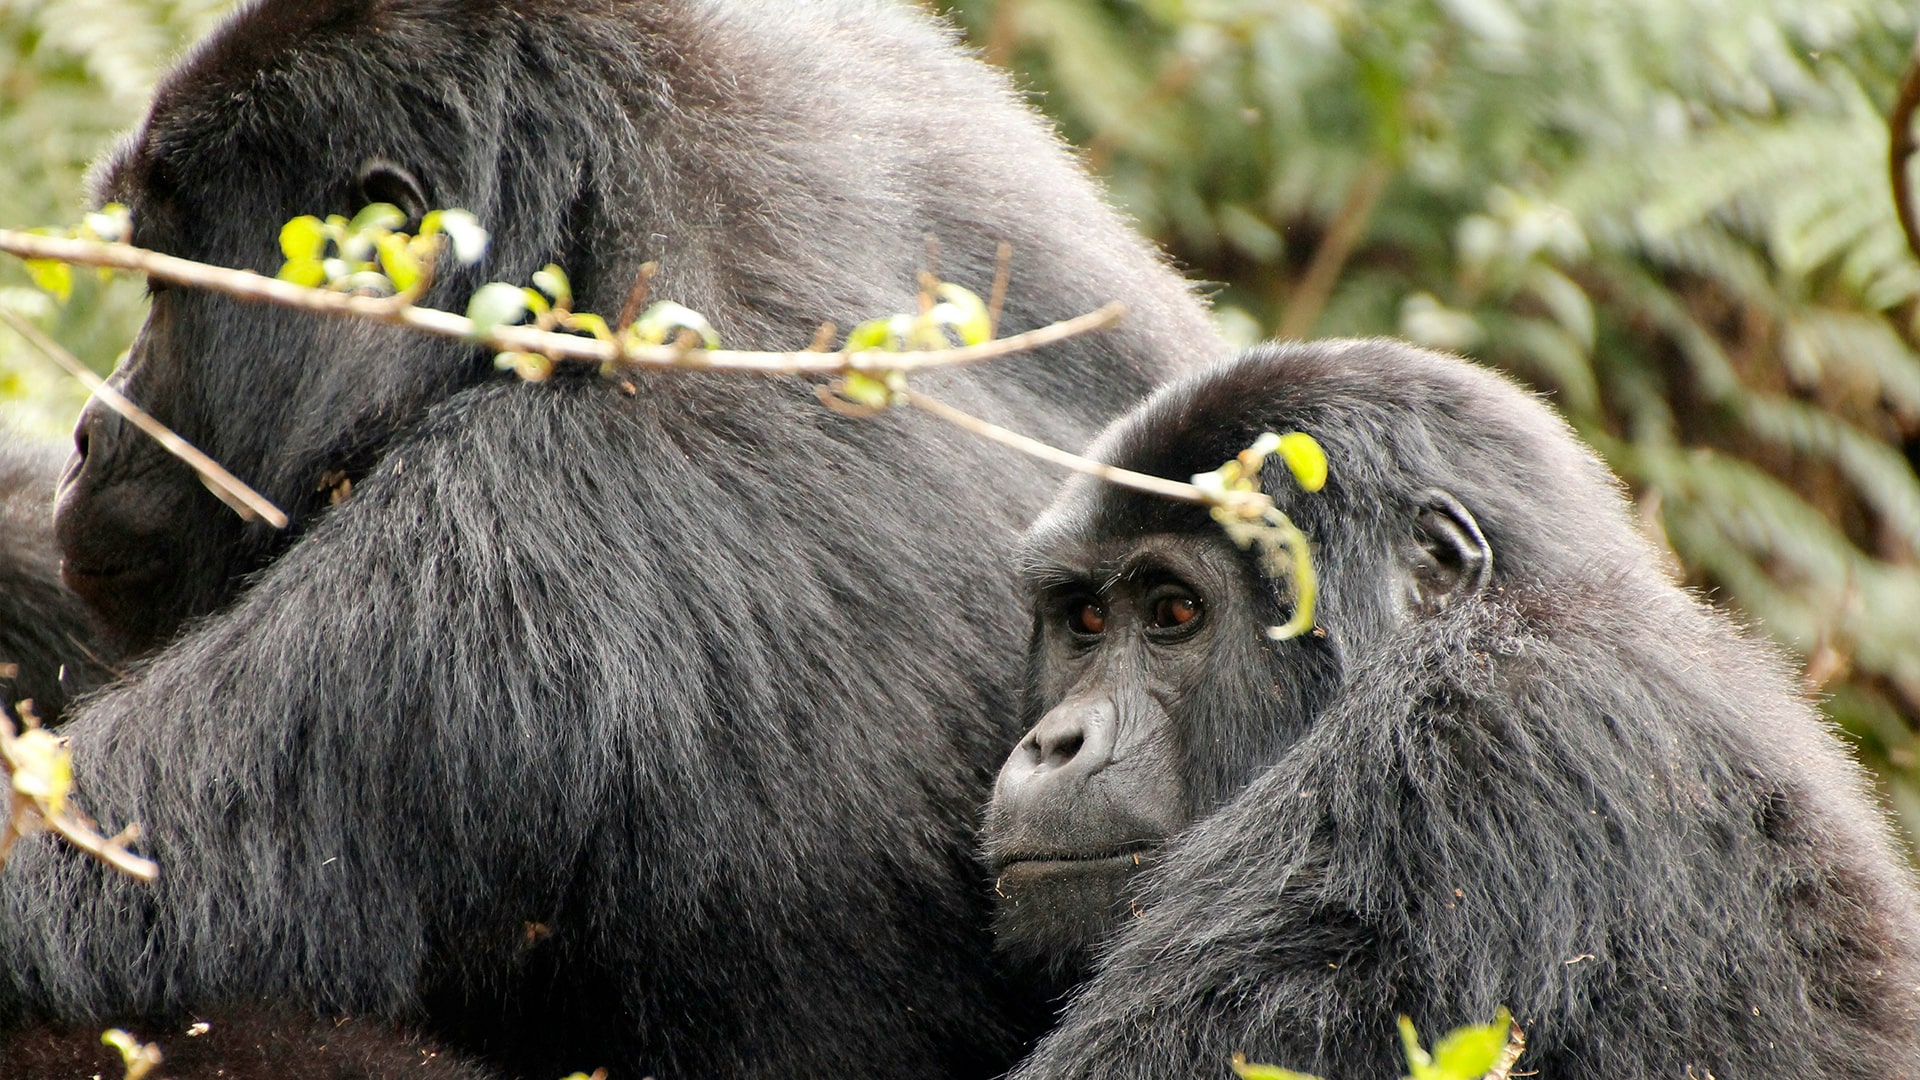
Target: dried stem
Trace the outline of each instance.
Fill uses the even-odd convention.
[[[1194,485],[1115,467],[1056,447],[991,423],[917,391],[907,390],[905,396],[909,404],[978,435],[1036,457],[1126,488],[1198,505],[1256,506],[1264,508],[1268,501],[1262,494],[1229,492],[1216,495]]]
[[[43,817],[45,824],[76,847],[98,860],[126,875],[147,883],[157,880],[159,868],[155,862],[128,851],[124,845],[137,838],[138,830],[132,827],[113,838],[106,838],[82,821],[68,814],[62,813]]]
[[[1340,275],[1362,236],[1376,206],[1393,174],[1385,157],[1376,156],[1365,163],[1354,181],[1321,242],[1303,278],[1286,301],[1276,336],[1281,339],[1303,339],[1310,333],[1329,300]]]
[[[158,442],[161,446],[195,470],[212,493],[236,512],[244,520],[264,519],[277,528],[287,528],[288,516],[267,499],[123,395],[28,321],[14,312],[0,308],[0,318],[38,350],[82,383],[107,406]]]
[[[499,351],[543,354],[554,359],[656,370],[724,371],[765,374],[843,374],[918,370],[974,364],[1004,357],[1112,325],[1124,315],[1124,306],[1113,302],[1093,312],[1014,336],[965,347],[912,353],[869,351],[856,353],[764,352],[689,349],[677,345],[631,346],[523,326],[502,326],[477,335],[473,321],[455,313],[397,303],[390,297],[369,297],[313,289],[246,271],[212,266],[125,245],[51,237],[0,228],[0,250],[21,257],[138,271],[171,283],[214,290],[245,300],[273,303],[323,314],[346,315],[409,328],[437,336],[475,342]]]
[[[1009,242],[1003,241],[998,246],[996,254],[996,266],[987,307],[989,330],[987,337],[992,338],[997,335],[1009,283],[1012,246]]]
[[[1510,1025],[1508,1042],[1499,1055],[1494,1066],[1485,1076],[1485,1080],[1510,1080],[1526,1045],[1524,1033],[1518,1024],[1514,1023]]]

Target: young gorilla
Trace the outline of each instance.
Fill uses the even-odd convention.
[[[1310,433],[1332,462],[1325,490],[1303,494],[1277,463],[1264,470],[1265,488],[1316,544],[1321,591],[1316,633],[1272,644],[1262,630],[1288,617],[1288,590],[1264,579],[1201,510],[1089,482],[1075,482],[1029,534],[1024,565],[1036,600],[1026,713],[1033,727],[1003,768],[989,814],[986,846],[999,871],[1001,945],[1070,978],[1104,937],[1089,978],[1017,1078],[1222,1076],[1230,1054],[1346,1080],[1400,1076],[1396,1014],[1435,1034],[1510,1007],[1528,1040],[1521,1067],[1561,1080],[1637,1077],[1883,1077],[1920,1075],[1920,926],[1913,883],[1857,768],[1799,695],[1781,660],[1666,578],[1613,478],[1546,407],[1488,371],[1390,341],[1263,347],[1228,366],[1161,391],[1096,442],[1102,461],[1173,478],[1215,468],[1265,431]]]
[[[60,556],[53,537],[53,499],[64,455],[0,428],[0,710],[11,710],[22,700],[31,700],[35,714],[46,723],[56,722],[70,697],[107,679],[109,651],[100,639],[99,629],[78,597],[59,581]]]

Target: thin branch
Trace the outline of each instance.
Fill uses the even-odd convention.
[[[764,374],[826,374],[903,372],[980,363],[1029,350],[1112,325],[1125,314],[1124,304],[1110,303],[1094,312],[1014,336],[959,348],[909,353],[866,351],[851,354],[802,351],[777,353],[683,348],[677,345],[631,346],[522,326],[501,326],[476,336],[474,322],[454,313],[395,302],[395,298],[363,296],[313,289],[251,272],[217,267],[125,245],[44,236],[0,228],[0,250],[21,257],[137,271],[171,283],[214,290],[245,300],[267,302],[323,314],[345,315],[406,327],[442,337],[474,342],[503,352],[539,353],[555,359],[657,370],[725,371]]]
[[[638,267],[635,280],[630,289],[615,325],[623,327],[631,324],[638,318],[645,302],[650,293],[652,279],[659,269],[656,261],[645,261]]]
[[[1920,105],[1920,39],[1916,39],[1913,52],[1900,83],[1897,96],[1889,117],[1890,140],[1889,147],[1889,163],[1891,187],[1899,220],[1911,252],[1920,257],[1920,212],[1916,208],[1908,163],[1918,148],[1913,130],[1913,118]]]
[[[259,493],[123,395],[28,321],[14,312],[0,307],[0,318],[38,350],[82,383],[107,406],[158,442],[161,446],[195,470],[212,493],[236,512],[244,520],[264,519],[276,528],[285,529],[289,523],[287,515]]]
[[[997,247],[995,273],[987,306],[989,331],[987,337],[992,338],[997,334],[1009,283],[1012,246],[1009,242],[1003,241]]]
[[[904,393],[909,404],[980,436],[1077,472],[1097,477],[1111,484],[1192,504],[1237,506],[1243,504],[1264,508],[1269,500],[1257,493],[1211,493],[1191,484],[1167,479],[1116,467],[1067,451],[991,423],[917,391],[908,390]]]
[[[138,837],[138,829],[130,828],[114,838],[104,837],[85,823],[64,812],[41,817],[44,823],[76,847],[100,861],[129,876],[150,884],[157,879],[159,868],[155,862],[128,851],[124,845]]]
[[[1286,300],[1276,337],[1284,340],[1305,338],[1319,319],[1348,260],[1357,246],[1393,172],[1384,156],[1375,156],[1364,164],[1332,221],[1300,283]]]

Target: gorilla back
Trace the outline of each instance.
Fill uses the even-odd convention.
[[[129,646],[163,649],[71,721],[81,804],[109,825],[138,818],[163,878],[145,890],[45,842],[18,850],[0,883],[0,1017],[159,1013],[254,996],[402,1017],[534,1074],[605,1064],[666,1076],[960,1073],[1002,1068],[1015,1040],[994,997],[970,822],[1005,744],[1019,645],[1003,614],[1017,599],[1003,557],[1047,486],[1039,469],[911,414],[852,421],[821,410],[808,385],[681,374],[638,379],[631,395],[589,375],[518,384],[472,347],[164,289],[118,381],[123,390],[291,512],[286,537],[235,520],[182,471],[100,411],[87,414],[59,523],[70,579]],[[877,3],[268,1],[244,9],[162,85],[149,117],[104,172],[103,193],[130,206],[139,244],[272,273],[283,220],[379,202],[471,208],[493,232],[485,261],[438,280],[426,302],[456,308],[483,280],[522,280],[549,260],[568,268],[580,310],[619,312],[645,259],[659,262],[651,293],[701,309],[734,347],[805,347],[815,326],[908,309],[931,236],[943,278],[986,291],[1001,240],[1015,252],[1003,331],[1026,329],[1119,298],[1133,310],[1126,327],[993,368],[927,378],[927,389],[1011,425],[1072,439],[1143,392],[1178,356],[1217,351],[1200,305],[1104,205],[1055,140],[996,78],[917,12]]]
[[[1017,1077],[1177,1077],[1223,1074],[1230,1054],[1335,1078],[1383,1080],[1401,1075],[1395,1015],[1434,1035],[1509,1007],[1528,1038],[1519,1068],[1564,1080],[1622,1077],[1920,1076],[1920,925],[1912,876],[1846,751],[1808,708],[1780,660],[1667,580],[1612,477],[1547,408],[1489,371],[1390,341],[1263,347],[1231,365],[1162,390],[1095,443],[1102,460],[1166,477],[1213,469],[1266,432],[1306,431],[1324,446],[1331,465],[1324,490],[1301,493],[1280,466],[1264,469],[1265,488],[1314,542],[1321,587],[1315,633],[1270,643],[1292,602],[1199,510],[1077,480],[1034,529],[1025,555],[1037,599],[1026,736],[1003,769],[989,818],[988,847],[1001,871],[1003,944],[1014,954],[1067,963],[1092,948],[1094,973]]]

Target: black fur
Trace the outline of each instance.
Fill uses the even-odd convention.
[[[1562,1080],[1638,1077],[1883,1077],[1920,1075],[1920,927],[1912,878],[1856,764],[1801,697],[1782,659],[1665,578],[1613,478],[1546,407],[1484,369],[1387,341],[1262,347],[1231,365],[1163,390],[1098,440],[1098,456],[1127,467],[1177,478],[1218,465],[1265,430],[1309,432],[1327,448],[1332,478],[1321,494],[1302,494],[1276,464],[1265,486],[1318,545],[1325,636],[1267,646],[1265,665],[1222,650],[1216,679],[1241,689],[1174,716],[1192,768],[1257,778],[1237,793],[1198,782],[1228,801],[1172,841],[1134,894],[1135,909],[1053,1031],[1015,1075],[1021,1079],[1222,1076],[1231,1053],[1343,1080],[1401,1076],[1396,1014],[1433,1036],[1510,1006],[1529,1043],[1519,1068]],[[1434,613],[1408,616],[1394,554],[1432,488],[1449,491],[1477,522],[1493,555],[1491,584]],[[1207,538],[1221,560],[1243,560],[1194,509],[1078,482],[1034,530],[1028,558],[1046,568],[1098,544],[1166,534]],[[1334,670],[1338,689],[1300,706],[1287,692],[1299,672]],[[1254,597],[1270,622],[1286,614],[1286,590],[1268,584]]]
[[[1015,528],[1042,504],[1046,470],[914,413],[851,421],[822,409],[808,384],[680,374],[635,377],[632,395],[588,374],[522,385],[469,346],[166,289],[119,380],[127,392],[296,515],[291,535],[240,523],[187,476],[97,413],[82,421],[87,463],[67,492],[60,521],[70,574],[132,646],[173,641],[71,720],[82,805],[110,827],[137,818],[163,876],[148,890],[49,842],[23,847],[0,879],[0,1017],[162,1014],[259,996],[321,1009],[422,1020],[431,1032],[537,1077],[607,1064],[630,1076],[988,1075],[1006,1066],[1024,1023],[997,999],[971,818],[1011,731],[1017,592],[1004,564]],[[817,324],[910,309],[928,235],[939,240],[940,275],[986,293],[1000,240],[1014,247],[1005,333],[1123,299],[1133,311],[1123,328],[988,368],[926,377],[925,389],[1013,426],[1071,441],[1187,357],[1218,350],[1200,305],[1106,207],[1031,111],[917,11],[864,1],[553,3],[269,0],[243,10],[164,84],[148,119],[105,173],[104,192],[132,207],[137,240],[177,253],[273,271],[278,224],[298,212],[351,211],[365,163],[385,160],[412,173],[434,205],[470,207],[494,233],[482,265],[443,274],[428,301],[457,307],[478,283],[564,264],[583,310],[617,313],[644,258],[661,263],[652,293],[703,310],[733,347],[804,347]],[[353,479],[352,498],[329,510],[323,489],[336,469]]]
[[[109,677],[110,654],[89,611],[59,579],[59,556],[52,529],[53,498],[62,460],[59,451],[0,429],[0,709],[10,709],[23,700],[31,700],[34,713],[45,723],[56,722],[70,698]]]

